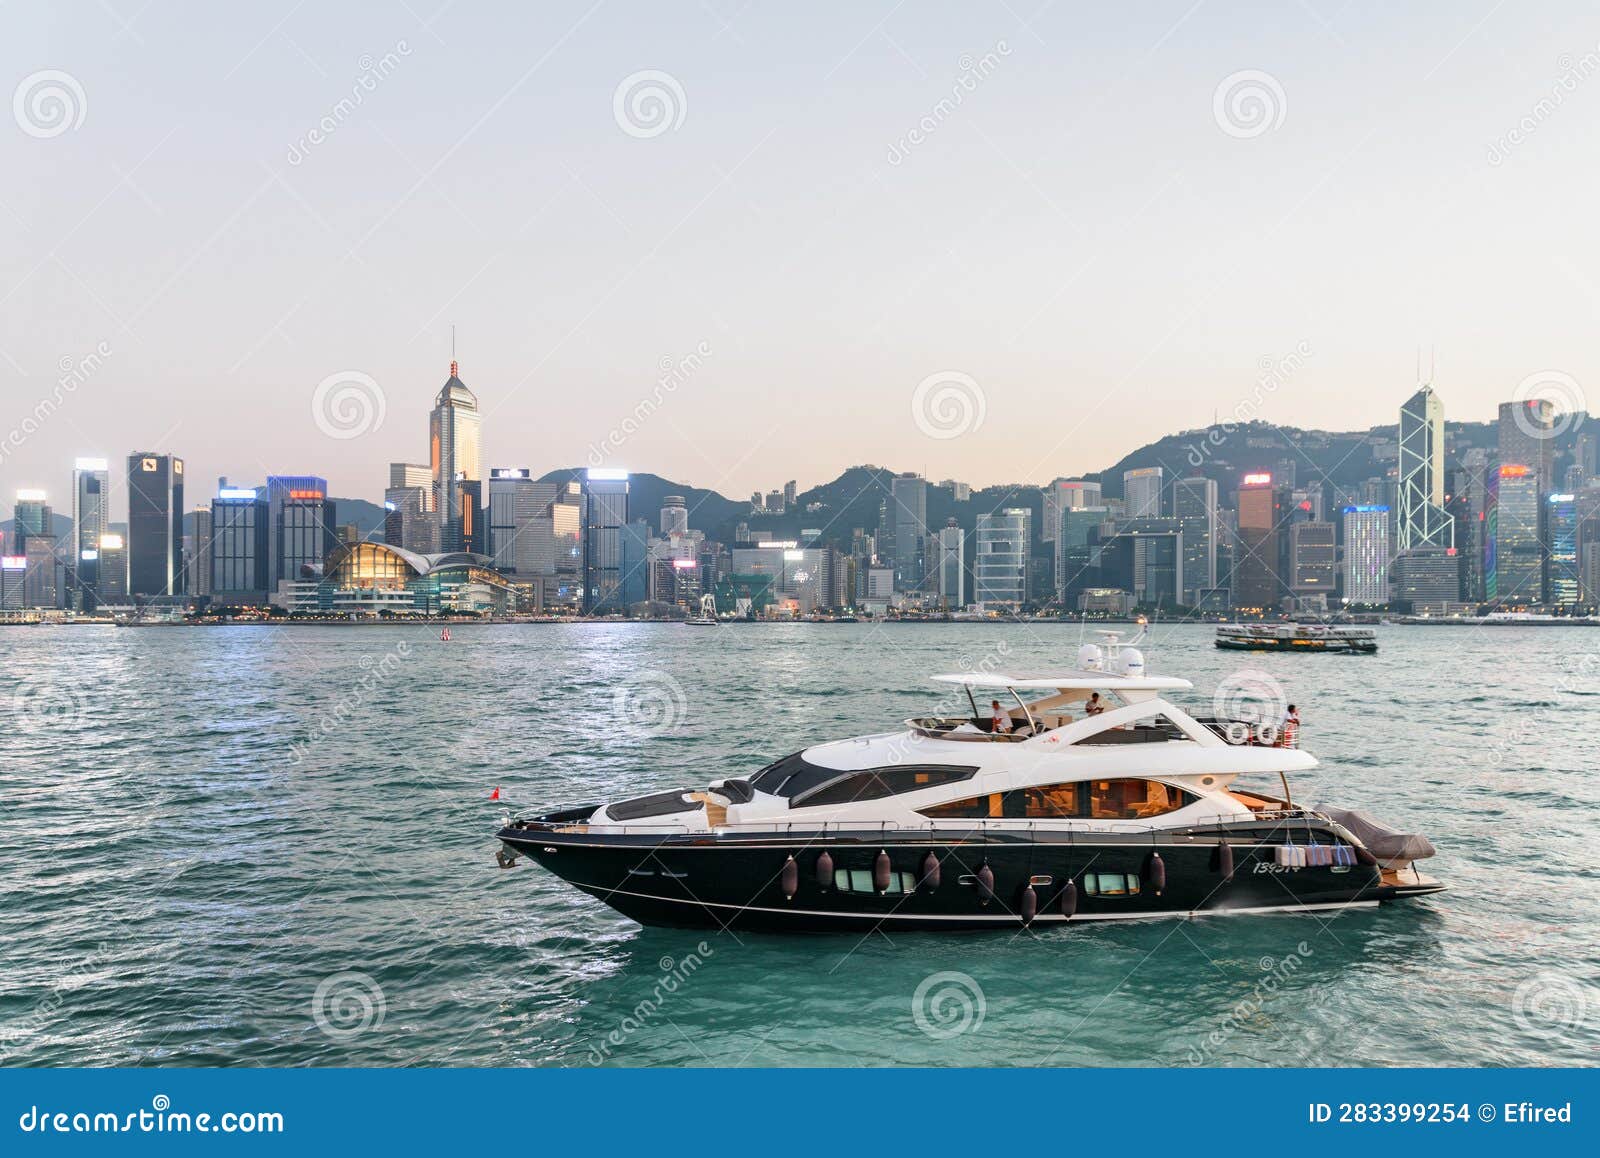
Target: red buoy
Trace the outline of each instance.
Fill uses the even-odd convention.
[[[1234,856],[1231,844],[1224,840],[1218,847],[1218,866],[1220,874],[1224,883],[1231,882],[1234,874]]]
[[[815,869],[816,879],[819,886],[825,890],[834,884],[834,863],[830,853],[825,850],[817,858]]]
[[[940,862],[936,854],[930,851],[926,856],[922,865],[922,876],[919,882],[919,887],[925,886],[930,889],[938,889],[941,879],[941,867]]]
[[[891,862],[886,852],[881,849],[875,860],[873,874],[874,887],[881,895],[888,890],[891,880]]]
[[[995,877],[993,871],[985,860],[975,875],[981,902],[985,904],[994,899],[995,894],[994,889]]]
[[[798,890],[798,866],[793,856],[789,856],[784,864],[780,873],[780,887],[786,899],[793,899]]]
[[[1060,909],[1063,916],[1069,920],[1075,915],[1078,897],[1075,882],[1070,877],[1060,894]]]
[[[1025,927],[1030,925],[1036,916],[1038,905],[1037,893],[1031,884],[1025,884],[1020,893],[1018,904],[1019,915]]]
[[[1158,897],[1164,890],[1166,880],[1165,863],[1158,852],[1152,852],[1147,862],[1146,871],[1146,879]]]

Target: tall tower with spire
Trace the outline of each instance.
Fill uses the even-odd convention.
[[[481,413],[477,399],[458,376],[458,363],[452,359],[449,378],[438,393],[429,423],[431,469],[436,511],[440,527],[440,549],[447,552],[466,549],[478,520],[478,511],[466,509],[481,491]]]

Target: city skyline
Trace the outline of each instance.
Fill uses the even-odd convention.
[[[1597,28],[1581,5],[1548,9],[1540,22],[1437,6],[1392,12],[1156,7],[1134,18],[1065,10],[949,9],[936,21],[886,4],[817,21],[764,11],[623,14],[583,4],[527,13],[266,10],[250,28],[194,5],[136,14],[23,8],[1,56],[17,114],[5,128],[15,177],[0,219],[15,261],[0,287],[2,437],[52,391],[60,369],[106,351],[62,406],[0,461],[0,491],[62,487],[59,464],[133,443],[186,455],[194,478],[322,470],[335,494],[375,495],[390,462],[414,456],[407,414],[435,391],[456,321],[464,379],[484,401],[484,462],[576,464],[655,392],[663,363],[697,365],[619,449],[630,465],[733,496],[772,485],[760,462],[784,461],[783,477],[826,478],[865,460],[983,484],[1098,471],[1172,427],[1197,427],[1257,393],[1261,366],[1307,351],[1259,404],[1264,420],[1335,430],[1386,423],[1419,343],[1438,348],[1437,381],[1457,415],[1488,415],[1530,377],[1555,370],[1581,392],[1600,369],[1586,340],[1597,298],[1590,231]],[[379,391],[365,432],[319,429],[318,388],[353,371]],[[922,396],[967,403],[970,429],[955,439],[918,428],[912,403]]]
[[[70,500],[77,470],[74,463],[126,456],[129,452],[112,449],[103,453],[76,453],[56,471],[67,478],[67,485],[21,482],[12,486],[4,469],[9,460],[0,454],[0,506],[22,492],[41,492],[53,500],[60,496]],[[362,481],[343,491],[328,482],[327,496],[366,501],[380,506],[384,504],[385,476],[393,483],[393,469],[405,464],[405,455],[418,456],[420,437],[390,447],[384,466],[374,479]],[[1098,467],[1081,467],[1055,472],[1055,482],[1074,481],[1095,477],[1110,478],[1116,465],[1131,454],[1164,438],[1209,431],[1224,426],[1242,427],[1247,423],[1221,418],[1217,423],[1188,428],[1160,430],[1145,442],[1130,445],[1114,460]],[[236,470],[205,473],[190,469],[189,476],[201,480],[188,510],[200,509],[208,504],[214,492],[208,480],[217,479],[221,488],[245,486],[266,490],[269,479],[286,473],[280,467],[264,466],[259,474],[247,476]],[[401,423],[408,418],[428,422],[430,443],[440,401],[454,386],[475,394],[457,373],[458,362],[451,362],[448,372],[425,398],[410,400],[420,408],[416,414],[399,413]],[[287,456],[330,479],[349,473],[339,471],[340,443],[313,441]],[[647,464],[629,462],[625,465],[607,464],[609,468],[625,470],[633,474],[651,474],[675,484],[711,491],[738,502],[739,492],[672,475]],[[799,488],[800,493],[827,484],[853,468],[869,465],[885,470],[887,478],[903,466],[879,450],[879,458],[839,463],[836,469]],[[1020,489],[1048,488],[1052,484],[1049,478],[998,477],[985,480],[962,479],[961,484],[973,490],[1013,487]],[[1400,425],[1394,421],[1339,427],[1310,427],[1291,421],[1267,424],[1275,429],[1360,435],[1375,429]],[[125,523],[127,514],[125,479],[112,471],[105,518],[109,522]],[[583,470],[601,463],[594,461],[596,447],[591,445],[587,462],[581,453],[560,461],[531,468],[533,478],[570,469]],[[1587,429],[1592,420],[1586,411],[1566,413],[1543,406],[1544,422],[1559,425],[1559,431]],[[1513,404],[1502,400],[1494,405],[1494,413],[1482,418],[1456,415],[1442,421],[1513,427],[1505,409]],[[504,462],[478,450],[470,477],[487,483],[489,471],[520,460],[509,454]],[[766,475],[754,489],[755,494],[772,490],[774,478],[790,471],[788,467],[767,467],[762,468]],[[1151,468],[1165,491],[1185,476],[1176,473],[1162,478],[1162,467]],[[1427,394],[1443,398],[1430,381],[1415,385],[1416,396]],[[189,463],[195,460],[180,451],[165,447],[150,452],[175,455]],[[938,473],[912,468],[919,478],[935,480]],[[1391,399],[1388,415],[1392,419],[1396,411]],[[437,498],[439,485],[437,478],[431,484]],[[324,457],[305,462],[320,450]],[[473,431],[475,440],[488,430]],[[1240,467],[1241,475],[1253,468]],[[418,467],[428,472],[428,463]],[[1255,456],[1263,460],[1271,455]]]

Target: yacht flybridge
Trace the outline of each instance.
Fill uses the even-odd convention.
[[[969,672],[934,676],[947,689],[947,711],[908,720],[899,730],[816,745],[775,761],[743,778],[507,820],[499,833],[503,868],[525,856],[641,924],[805,931],[988,928],[1223,913],[1333,910],[1431,894],[1446,887],[1414,867],[1435,851],[1425,838],[1389,829],[1362,813],[1303,806],[1291,797],[1291,778],[1317,766],[1312,756],[1245,722],[1193,716],[1166,697],[1192,688],[1186,679],[1145,675],[1142,655],[1107,632],[1107,646],[1084,645],[1077,669],[1051,673]]]

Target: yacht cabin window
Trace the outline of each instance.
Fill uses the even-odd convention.
[[[1141,819],[1170,813],[1199,799],[1186,791],[1150,780],[1126,778],[1039,786],[977,796],[922,808],[920,814],[936,819]]]
[[[833,780],[790,796],[790,808],[844,804],[887,797],[934,786],[969,780],[977,771],[977,766],[935,765],[908,766],[864,770],[853,773],[833,772]]]

